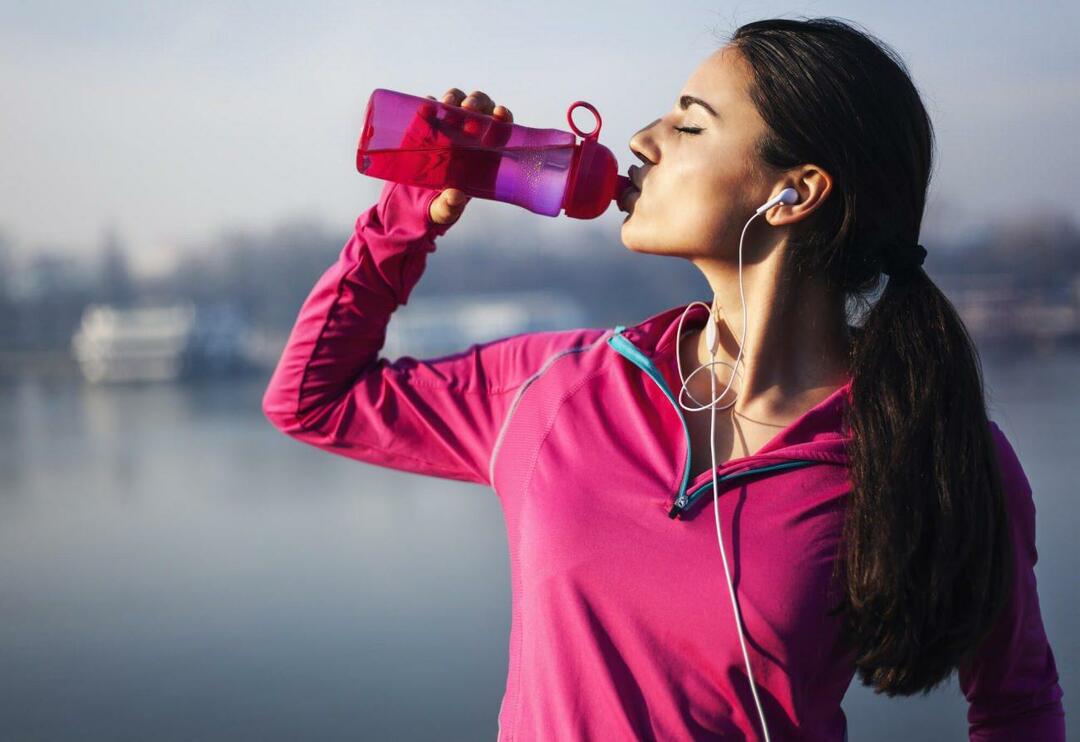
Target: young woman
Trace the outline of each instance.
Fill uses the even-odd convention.
[[[933,144],[931,122],[901,60],[879,40],[838,20],[766,20],[745,25],[693,72],[670,111],[635,134],[629,145],[642,164],[629,172],[637,188],[621,197],[623,243],[633,251],[689,259],[708,279],[713,300],[677,306],[628,327],[524,333],[430,360],[378,358],[390,315],[406,301],[436,243],[465,209],[466,194],[387,183],[377,204],[363,213],[337,262],[320,278],[304,305],[264,397],[264,413],[281,431],[321,449],[372,464],[491,486],[500,500],[508,529],[513,596],[507,684],[499,715],[499,740],[846,739],[842,699],[855,673],[878,692],[904,696],[931,689],[958,670],[973,740],[1064,740],[1062,693],[1040,613],[1035,577],[1035,517],[1031,488],[1011,445],[987,415],[977,352],[949,302],[919,266],[925,253],[917,243],[930,175]],[[468,97],[455,87],[442,100],[512,121],[511,113],[478,90]],[[868,309],[859,327],[847,323],[849,299]],[[880,300],[868,307],[884,271],[889,276]]]

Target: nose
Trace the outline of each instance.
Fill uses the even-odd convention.
[[[629,146],[634,155],[641,159],[643,163],[650,163],[654,161],[650,157],[654,151],[654,144],[650,135],[652,129],[660,119],[657,119],[635,133],[630,139]]]

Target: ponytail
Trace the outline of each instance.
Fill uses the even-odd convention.
[[[835,574],[845,587],[841,604],[849,640],[856,650],[855,665],[863,682],[890,696],[927,692],[950,675],[953,668],[969,660],[1005,605],[1012,561],[1003,490],[985,409],[983,381],[976,349],[952,304],[920,267],[904,280],[891,279],[858,332],[852,350],[851,403],[846,407],[845,424],[852,437],[849,454],[853,487],[843,538],[845,555]]]

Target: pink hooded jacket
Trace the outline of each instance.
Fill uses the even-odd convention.
[[[760,739],[760,724],[742,657],[715,530],[711,471],[691,479],[689,434],[675,396],[679,388],[675,359],[677,321],[685,306],[673,307],[634,326],[525,333],[481,344],[437,359],[378,358],[391,313],[406,302],[440,236],[449,228],[430,221],[428,208],[438,191],[388,182],[377,204],[363,213],[336,263],[321,276],[303,305],[263,399],[264,414],[281,432],[321,449],[374,465],[490,486],[500,500],[508,532],[512,585],[508,678],[498,717],[498,740]],[[720,465],[720,520],[758,690],[772,740],[844,740],[847,724],[840,704],[854,674],[853,658],[840,650],[839,617],[825,616],[836,595],[829,581],[850,486],[841,417],[851,380],[779,433],[755,454]],[[1005,435],[993,424],[1012,518],[1018,580],[1011,603],[971,671],[958,676],[969,703],[970,740],[1064,740],[1064,715],[1054,658],[1044,631],[1036,588],[1035,512],[1029,483]],[[686,328],[703,326],[707,313],[699,306],[686,317]]]

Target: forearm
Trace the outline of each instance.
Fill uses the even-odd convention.
[[[273,420],[298,422],[342,396],[375,361],[384,343],[389,318],[399,305],[404,305],[425,268],[427,255],[435,250],[435,239],[449,228],[429,221],[428,208],[437,191],[387,182],[378,202],[357,218],[355,230],[343,248],[337,261],[320,276],[301,309],[263,398],[263,410]]]

